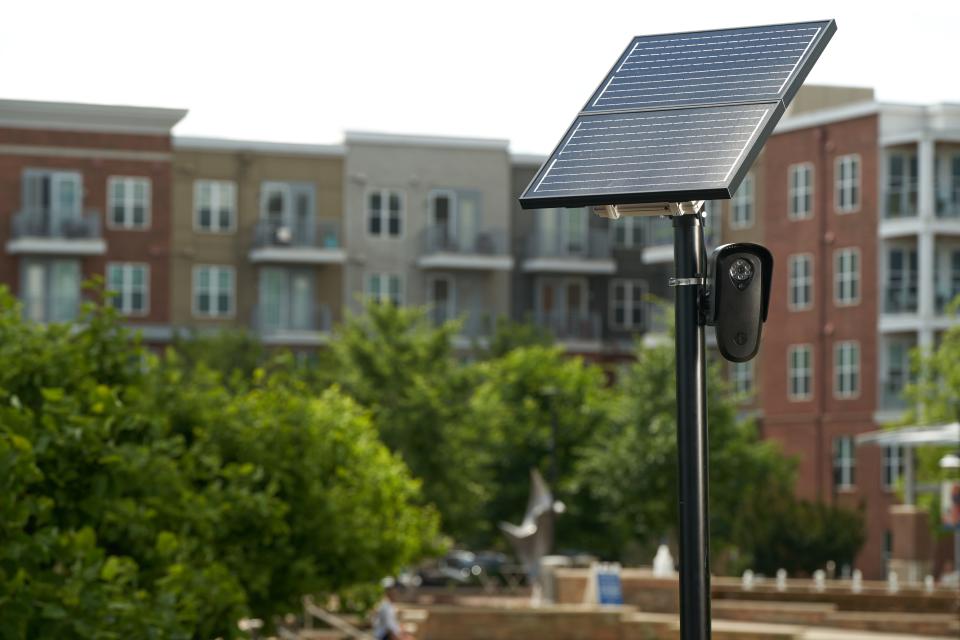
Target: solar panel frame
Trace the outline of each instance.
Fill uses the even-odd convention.
[[[731,199],[774,128],[836,30],[836,22],[831,20],[681,32],[634,37],[591,95],[545,163],[540,168],[519,199],[522,209],[593,206],[613,204],[635,204],[723,199]],[[676,185],[672,188],[659,191],[644,191],[630,190],[560,195],[536,195],[536,190],[549,172],[581,120],[589,116],[617,114],[638,114],[654,112],[676,112],[681,110],[716,107],[746,107],[759,104],[766,105],[775,104],[769,117],[760,125],[731,169],[724,184],[702,185],[698,188],[683,188]],[[639,41],[705,34],[730,33],[741,31],[756,33],[760,29],[776,30],[794,27],[813,28],[814,25],[820,29],[807,45],[777,92],[754,99],[732,99],[665,106],[661,104],[645,106],[629,106],[603,109],[590,107],[611,82],[622,64],[628,59]]]

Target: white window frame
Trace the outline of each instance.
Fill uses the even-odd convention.
[[[755,386],[755,373],[754,360],[749,360],[744,362],[731,362],[729,372],[730,383],[735,393],[742,396],[749,396],[753,394]]]
[[[401,274],[386,272],[370,272],[365,275],[364,284],[364,291],[366,296],[378,302],[392,302],[397,306],[403,306],[405,299],[405,284],[403,276]],[[390,278],[396,278],[398,285],[398,301],[391,300],[389,293]],[[375,295],[370,284],[372,278],[376,278],[379,282],[379,293]]]
[[[801,253],[788,256],[788,269],[787,306],[790,311],[802,311],[812,309],[814,302],[814,256],[810,253]],[[806,288],[808,295],[805,303],[801,304],[795,301],[794,291],[801,289]],[[806,263],[806,275],[799,275],[794,271],[799,263]]]
[[[793,220],[805,220],[813,217],[814,189],[814,166],[812,162],[803,162],[790,165],[788,169],[788,219]],[[801,185],[796,178],[802,175],[806,175],[806,183]],[[795,208],[799,202],[805,202],[807,206],[803,209]]]
[[[608,323],[611,329],[622,331],[642,330],[647,325],[647,312],[645,299],[647,294],[647,285],[646,281],[639,279],[615,278],[610,281],[608,293],[609,297],[609,318]],[[615,291],[618,286],[624,287],[624,324],[616,323],[615,304]],[[640,305],[641,319],[639,326],[632,322],[633,311],[636,305]],[[639,287],[641,291],[639,300],[633,300],[633,287]]]
[[[107,227],[111,229],[133,231],[145,231],[150,230],[152,223],[152,181],[150,177],[144,176],[109,176],[107,183],[107,210],[106,221]],[[144,221],[142,225],[133,224],[134,186],[137,182],[142,182],[145,186]],[[118,183],[124,183],[124,222],[118,223],[114,220],[113,213],[115,203],[114,198],[114,186]]]
[[[235,317],[236,307],[236,271],[234,266],[230,265],[204,264],[197,264],[192,267],[191,286],[191,311],[194,318],[213,319],[229,319]],[[211,271],[208,280],[210,284],[208,294],[213,302],[221,292],[219,288],[219,272],[224,271],[230,273],[229,308],[226,313],[217,312],[215,303],[211,305],[211,311],[205,312],[201,311],[198,306],[198,298],[200,294],[199,285],[199,274],[205,269]]]
[[[456,319],[457,315],[456,293],[455,284],[455,277],[448,274],[434,274],[427,277],[427,296],[428,304],[433,307],[437,307],[437,302],[434,297],[434,286],[437,281],[446,281],[449,294],[446,303],[445,315],[446,321]]]
[[[198,179],[194,181],[193,196],[193,230],[198,233],[211,234],[230,234],[236,232],[237,220],[237,185],[235,181],[214,179]],[[230,213],[228,227],[222,228],[218,226],[207,228],[203,227],[200,221],[200,191],[203,186],[208,186],[211,190],[211,216],[216,218],[218,209],[223,205],[222,201],[225,191]]]
[[[645,228],[644,227],[644,218],[640,216],[623,216],[619,219],[611,222],[610,226],[611,232],[611,244],[616,249],[641,249],[644,245]],[[621,243],[617,241],[617,230],[623,229],[624,238],[624,242]],[[640,237],[639,241],[635,241],[634,235],[639,231]]]
[[[746,229],[752,227],[755,223],[756,214],[755,211],[755,179],[752,171],[747,173],[731,200],[730,209],[730,229]],[[744,213],[750,214],[744,217]]]
[[[841,214],[854,213],[860,210],[863,195],[862,182],[862,166],[860,154],[847,154],[836,157],[834,166],[835,178],[834,201],[835,211]],[[843,171],[844,165],[848,169],[856,165],[856,180],[852,179],[849,175],[849,171]],[[848,195],[850,203],[846,205],[842,204],[844,194]],[[854,203],[852,196],[854,189],[856,193],[856,200]]]
[[[127,317],[141,317],[149,315],[150,309],[150,264],[142,262],[107,262],[105,274],[108,290],[115,294],[111,301],[117,311]],[[132,298],[132,271],[136,268],[144,269],[143,288],[143,299],[144,303],[142,311],[129,308],[128,303]],[[111,289],[110,271],[115,268],[121,269],[122,279],[121,290]]]
[[[903,473],[905,456],[909,455],[909,450],[904,447],[896,445],[888,445],[881,448],[882,455],[881,466],[881,479],[884,490],[893,491]]]
[[[406,231],[406,193],[402,189],[382,188],[370,188],[365,191],[364,198],[364,231],[367,237],[386,239],[404,239]],[[371,217],[370,196],[376,193],[380,195],[381,201],[381,208],[379,212],[380,222],[380,233],[371,233],[369,222]],[[390,213],[389,202],[391,194],[398,196],[400,205],[399,214],[399,233],[395,235],[389,233],[389,225]]]
[[[814,389],[814,352],[812,344],[804,343],[806,344],[793,344],[788,346],[787,353],[787,392],[788,400],[792,402],[810,401],[813,397]],[[802,368],[794,368],[794,355],[802,351],[807,352],[809,361],[806,367]],[[806,393],[794,393],[794,381],[806,378],[808,382]]]
[[[833,483],[836,490],[852,490],[855,486],[856,478],[855,474],[856,470],[856,450],[853,437],[848,435],[844,435],[833,438],[833,472],[834,470]],[[837,475],[838,469],[840,473],[840,478],[838,482]]]
[[[834,304],[839,307],[855,306],[860,303],[862,287],[861,269],[862,261],[859,247],[843,247],[835,250],[833,256],[834,282]],[[852,271],[841,270],[842,263],[850,261],[844,259],[848,256],[855,257],[856,269]],[[845,290],[855,284],[856,296],[843,296]]]
[[[859,397],[862,382],[861,365],[861,353],[859,340],[843,340],[835,343],[833,356],[834,384],[834,398],[845,400]]]

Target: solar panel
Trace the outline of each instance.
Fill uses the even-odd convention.
[[[635,37],[588,101],[561,141],[520,198],[523,208],[649,203],[730,198],[764,142],[836,29],[835,21],[829,21]]]

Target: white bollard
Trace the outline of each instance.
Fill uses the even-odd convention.
[[[754,574],[752,570],[748,569],[743,572],[742,577],[742,589],[746,591],[752,591],[754,584]]]
[[[899,591],[899,587],[898,576],[895,571],[890,571],[888,575],[888,580],[887,589],[888,593],[894,594]]]
[[[859,569],[855,569],[852,574],[851,589],[853,593],[862,593],[862,573]]]
[[[935,586],[935,581],[933,575],[926,575],[924,579],[924,583],[925,591],[929,594],[934,592]]]
[[[653,573],[655,577],[671,577],[675,575],[674,560],[666,544],[661,544],[658,548],[653,563]]]
[[[815,591],[819,592],[823,592],[825,589],[825,583],[826,575],[824,570],[819,569],[814,572],[813,576],[814,582],[814,587]]]
[[[776,587],[779,592],[785,592],[787,589],[787,573],[785,569],[782,568],[777,570],[776,577]]]

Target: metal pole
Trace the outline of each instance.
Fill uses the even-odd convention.
[[[675,287],[677,434],[679,468],[680,566],[680,608],[681,640],[709,640],[711,633],[710,610],[709,532],[708,509],[708,440],[706,419],[705,332],[700,306],[701,285],[682,284]],[[682,283],[683,279],[707,277],[702,220],[700,215],[687,214],[673,217],[676,278]]]

